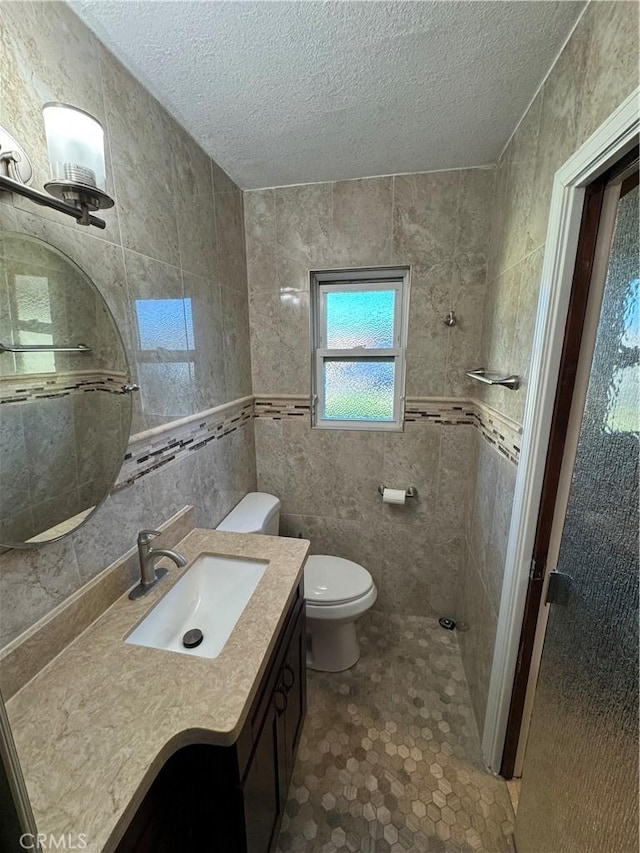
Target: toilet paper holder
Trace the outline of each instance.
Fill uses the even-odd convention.
[[[416,487],[412,486],[408,486],[405,490],[406,498],[416,498],[418,493]],[[383,496],[385,488],[388,488],[383,484],[378,485],[378,493]]]

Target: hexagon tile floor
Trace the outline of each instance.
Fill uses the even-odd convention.
[[[335,674],[308,672],[308,710],[276,853],[333,853],[339,851],[370,853],[501,853],[508,850],[514,817],[506,784],[483,769],[479,739],[454,631],[442,630],[434,618],[389,616],[370,611],[358,623],[362,653],[358,664],[349,671]]]

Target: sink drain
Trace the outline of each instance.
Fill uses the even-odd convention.
[[[184,635],[182,641],[184,646],[190,649],[195,648],[201,644],[203,640],[203,634],[201,630],[196,628],[187,631]]]

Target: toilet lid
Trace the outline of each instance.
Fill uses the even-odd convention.
[[[373,585],[373,580],[370,574],[365,568],[354,562],[340,557],[324,555],[312,555],[307,560],[304,572],[305,594],[305,600],[314,605],[345,603],[361,597],[369,591]]]

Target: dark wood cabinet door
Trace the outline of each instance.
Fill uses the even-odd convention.
[[[267,714],[257,742],[243,786],[246,840],[246,853],[268,853],[280,819],[280,786],[278,752],[278,738],[279,716],[274,703]]]
[[[288,787],[293,769],[297,750],[306,711],[306,658],[305,615],[303,607],[298,617],[297,624],[291,639],[282,671],[281,681],[286,697],[286,708],[282,716],[284,721],[279,730],[284,734],[284,764],[285,788]],[[286,799],[286,789],[283,795]]]

